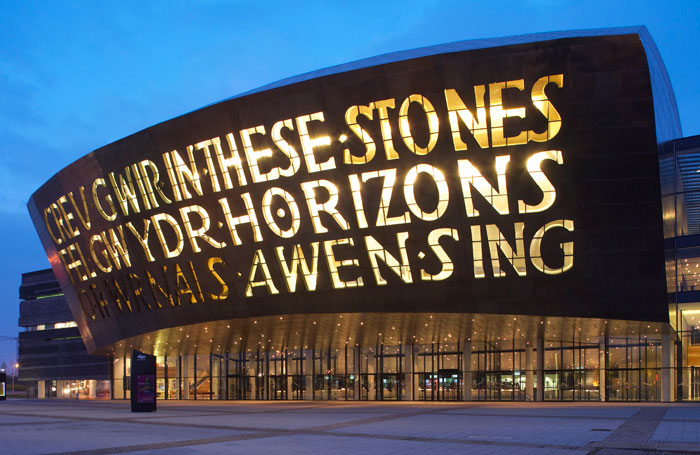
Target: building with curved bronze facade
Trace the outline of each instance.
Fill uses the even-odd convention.
[[[682,342],[675,282],[676,201],[676,157],[669,147],[681,134],[675,100],[664,66],[646,28],[626,28],[553,33],[457,43],[380,56],[295,77],[220,102],[149,128],[90,153],[53,176],[29,200],[29,211],[89,352],[113,356],[113,397],[125,398],[129,372],[128,357],[134,348],[158,355],[160,398],[235,399],[670,400],[683,397]]]

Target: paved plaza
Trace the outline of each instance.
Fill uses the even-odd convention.
[[[700,453],[700,405],[686,404],[486,403],[290,402],[159,402],[158,413],[131,413],[129,403],[124,401],[61,401],[13,399],[0,403],[0,453],[4,455],[67,454],[152,454],[173,455],[246,453],[322,454],[483,454],[632,455],[646,453]]]

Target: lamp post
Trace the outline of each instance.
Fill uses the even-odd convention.
[[[17,375],[18,374],[19,362],[15,361],[13,365],[14,369],[14,373],[12,377],[12,394],[14,397],[15,393],[15,378]]]

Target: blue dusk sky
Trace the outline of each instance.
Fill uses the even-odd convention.
[[[93,150],[152,125],[231,96],[286,77],[379,54],[454,41],[561,30],[637,25],[647,26],[665,62],[677,98],[684,136],[700,134],[698,75],[700,71],[700,8],[695,0],[637,1],[619,2],[613,0],[427,1],[284,2],[266,1],[52,1],[30,2],[0,0],[0,220],[0,336],[17,336],[18,294],[21,273],[49,266],[25,206],[32,192],[63,167]],[[0,341],[0,362],[12,363],[15,353],[14,342]]]

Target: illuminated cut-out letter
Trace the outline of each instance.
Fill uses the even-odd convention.
[[[58,256],[72,284],[76,283],[72,273],[70,273],[72,269],[69,266],[71,260],[70,253],[67,248],[63,248],[65,249],[58,250]],[[67,254],[70,257],[66,258]]]
[[[125,276],[125,280],[132,291],[134,298],[133,302],[135,308],[144,309],[152,309],[152,306],[149,300],[144,297],[144,289],[139,276],[133,273],[129,273],[129,274]]]
[[[272,279],[271,274],[262,250],[257,249],[254,254],[248,281],[246,288],[245,295],[248,297],[253,297],[253,287],[266,287],[270,295],[279,293]],[[263,280],[259,281],[254,281],[254,280],[259,268],[263,275]]]
[[[179,256],[183,250],[184,246],[184,241],[181,229],[176,219],[167,213],[160,213],[152,216],[152,222],[161,245],[164,254],[166,258],[171,258]],[[170,226],[175,236],[176,244],[172,249],[168,245],[161,223],[164,222]]]
[[[240,195],[245,205],[246,211],[246,215],[243,215],[235,217],[232,214],[227,198],[223,198],[219,199],[231,237],[233,241],[234,245],[241,245],[242,243],[237,231],[237,226],[243,224],[250,224],[253,232],[253,237],[255,242],[259,242],[263,240],[256,213],[254,209],[251,197],[249,193],[244,193]]]
[[[104,178],[98,178],[93,181],[92,188],[92,196],[94,204],[97,209],[99,214],[107,221],[113,221],[117,218],[117,213],[110,194],[107,194],[104,199],[107,203],[111,213],[107,213],[102,206],[98,197],[97,191],[99,187],[107,187]]]
[[[217,264],[222,264],[223,267],[225,264],[222,258],[218,257],[212,257],[208,259],[207,267],[209,271],[212,276],[218,283],[221,287],[221,291],[217,294],[210,293],[210,298],[213,300],[224,300],[228,298],[229,289],[227,283],[223,279],[219,273],[215,270],[214,266]]]
[[[318,278],[318,268],[319,242],[311,242],[312,251],[311,266],[310,268],[300,244],[292,245],[292,257],[288,264],[284,254],[284,247],[280,246],[275,248],[277,258],[284,276],[287,289],[290,293],[294,293],[296,289],[299,268],[301,271],[305,286],[308,291],[315,291],[317,286]]]
[[[204,155],[208,173],[212,186],[212,192],[218,192],[221,190],[216,168],[214,162],[210,148],[213,144],[212,140],[206,140],[208,141],[203,141],[196,144],[197,150],[202,151]]]
[[[454,147],[456,151],[467,150],[467,144],[463,141],[461,137],[459,121],[461,120],[466,126],[481,148],[489,148],[488,130],[487,115],[484,101],[485,85],[478,85],[474,87],[476,111],[476,118],[473,114],[466,106],[455,89],[445,89],[445,95],[448,111],[448,115],[452,133]]]
[[[191,272],[192,280],[195,286],[198,293],[199,299],[200,302],[204,302],[204,296],[198,279],[196,269],[195,271],[193,263],[192,261],[188,261],[189,271]]]
[[[271,187],[264,193],[262,201],[263,211],[263,216],[269,228],[278,236],[284,238],[291,238],[297,233],[300,227],[300,213],[297,205],[292,195],[283,189],[276,187]],[[288,230],[282,229],[277,223],[272,213],[272,197],[277,196],[285,202],[291,218],[291,224]],[[286,213],[284,209],[280,209],[282,217]]]
[[[376,226],[383,226],[410,223],[410,215],[407,210],[401,215],[393,216],[389,216],[389,210],[392,198],[393,190],[396,180],[397,169],[387,169],[376,171],[366,172],[362,174],[362,181],[365,182],[375,178],[383,178],[383,183],[379,207],[376,222]]]
[[[72,260],[68,265],[68,271],[74,269],[79,276],[81,281],[86,281],[90,278],[94,278],[98,275],[92,270],[91,271],[85,257],[79,243],[70,244],[64,251],[68,251],[68,257]],[[72,251],[78,252],[78,257],[73,256]],[[80,272],[81,267],[85,272]],[[132,264],[127,264],[128,268]],[[64,253],[60,252],[58,253],[61,255]]]
[[[89,319],[94,320],[96,319],[96,313],[97,305],[88,295],[88,291],[84,289],[78,289],[78,300],[82,309],[84,313]]]
[[[49,205],[51,215],[59,230],[62,239],[67,240],[71,238],[73,233],[69,230],[64,223],[64,220],[58,205],[57,203],[53,203]]]
[[[89,283],[89,292],[98,309],[100,313],[102,318],[110,317],[109,303],[106,301],[104,293],[101,289],[99,291],[95,283]]]
[[[57,252],[72,283],[75,283],[71,273],[73,270],[80,281],[86,281],[90,278],[94,278],[98,275],[89,268],[81,249],[79,243],[75,243]],[[78,257],[73,256],[73,252],[77,253]],[[66,255],[68,259],[66,262]]]
[[[291,145],[283,138],[282,133],[283,128],[293,131],[294,127],[291,119],[287,119],[285,120],[281,120],[275,123],[272,128],[271,135],[275,146],[288,158],[290,163],[287,168],[278,170],[281,176],[290,177],[296,174],[296,172],[301,168],[301,162],[297,152],[292,145]]]
[[[163,307],[163,303],[161,303],[161,298],[165,299],[164,303],[173,306],[180,305],[179,299],[176,303],[174,299],[164,273],[168,266],[163,266],[163,270],[161,274],[163,277],[163,286],[160,286],[153,275],[146,269],[146,274],[149,284],[149,288],[152,298],[156,303],[159,309]]]
[[[406,175],[404,183],[404,196],[409,209],[416,217],[426,221],[434,221],[440,218],[446,211],[449,204],[449,189],[443,173],[438,169],[433,166],[426,164],[419,164],[410,169]],[[435,210],[431,212],[426,212],[419,206],[415,197],[416,192],[414,187],[419,173],[424,173],[430,176],[435,184],[438,192],[438,201]]]
[[[98,275],[92,270],[91,270],[87,262],[80,246],[80,244],[76,243],[75,242],[74,247],[74,248],[77,252],[82,262],[84,267],[87,274],[90,278],[94,278]],[[128,262],[127,267],[131,266]]]
[[[526,266],[525,249],[523,236],[524,230],[524,222],[517,222],[514,224],[515,244],[515,250],[505,238],[497,226],[492,224],[486,225],[486,230],[493,273],[495,277],[503,277],[507,274],[500,268],[500,257],[498,251],[500,250],[515,270],[518,276],[526,276]]]
[[[171,204],[172,201],[167,197],[165,195],[161,187],[162,183],[160,182],[159,171],[155,163],[150,160],[143,160],[137,165],[143,178],[143,182],[151,204],[152,208],[158,208],[159,204],[155,196],[156,194],[159,195],[162,200],[165,204]],[[151,180],[148,179],[149,169],[151,174]]]
[[[330,240],[324,241],[324,248],[333,286],[335,289],[339,289],[353,287],[359,287],[363,286],[363,278],[360,276],[353,280],[345,281],[340,278],[339,269],[342,267],[359,267],[359,262],[357,258],[350,259],[346,259],[339,261],[335,258],[334,246],[348,245],[354,248],[354,240],[351,238],[343,238],[336,240]]]
[[[393,144],[392,131],[388,115],[388,109],[395,109],[395,102],[394,98],[391,98],[374,102],[374,105],[378,112],[380,121],[380,126],[385,152],[386,159],[391,160],[398,159],[399,156],[395,149]]]
[[[329,136],[319,136],[312,139],[309,134],[308,128],[307,124],[312,121],[324,122],[325,121],[323,112],[317,112],[312,114],[300,116],[296,118],[297,127],[299,132],[302,149],[308,172],[310,173],[328,170],[336,168],[334,157],[331,157],[322,163],[318,164],[315,155],[315,148],[322,146],[329,146],[331,142]]]
[[[189,294],[189,298],[184,302],[194,304],[198,302],[193,291],[190,285],[179,264],[175,264],[174,277],[175,275],[175,288],[178,305],[181,305],[183,301],[182,298]]]
[[[232,189],[234,186],[228,169],[235,168],[239,186],[245,186],[247,183],[241,158],[240,158],[234,135],[232,133],[228,133],[226,137],[231,153],[230,157],[225,157],[219,137],[211,139],[214,145],[218,164],[224,179],[224,185],[225,189]]]
[[[56,204],[59,210],[61,219],[65,222],[64,226],[69,238],[77,237],[81,232],[76,228],[71,225],[71,220],[75,220],[72,212],[66,211],[64,204],[69,203],[65,195],[62,195],[58,200]]]
[[[177,201],[182,201],[182,196],[179,187],[177,183],[177,179],[171,158],[169,152],[162,153],[162,156],[166,170],[173,194],[174,200]]]
[[[173,189],[179,189],[175,193],[175,198],[177,201],[193,198],[189,190],[187,183],[192,187],[198,196],[202,196],[203,192],[201,182],[201,178],[198,172],[194,156],[194,146],[190,145],[187,147],[188,165],[177,150],[172,150],[169,155],[172,162],[172,174],[175,178],[173,184]]]
[[[202,207],[198,205],[193,205],[191,206],[179,208],[185,232],[195,253],[199,253],[201,250],[197,240],[199,238],[215,248],[224,248],[227,244],[224,242],[219,242],[206,233],[210,227],[210,218],[206,210]],[[192,213],[197,214],[201,221],[201,227],[197,229],[193,229],[190,217]]]
[[[495,163],[497,178],[497,187],[496,189],[484,178],[479,170],[467,159],[458,160],[458,169],[464,200],[466,212],[469,217],[474,217],[479,216],[479,211],[475,209],[472,197],[472,187],[477,190],[496,211],[502,215],[507,215],[509,211],[506,177],[507,166],[510,160],[510,155],[504,155],[495,157]]]
[[[409,236],[408,232],[397,232],[397,241],[401,263],[379,243],[373,236],[369,235],[364,238],[368,255],[376,281],[378,286],[386,285],[387,281],[383,278],[379,269],[379,259],[405,283],[412,283],[413,279],[406,249],[406,242]]]
[[[67,198],[63,194],[57,201],[56,203],[52,204],[52,211],[55,207],[57,210],[59,223],[65,232],[68,238],[72,238],[79,235],[80,231],[72,226],[70,222],[72,220],[74,220],[73,214],[66,211],[64,206],[67,202]]]
[[[340,226],[342,230],[350,230],[349,224],[336,208],[339,197],[339,192],[337,186],[328,180],[316,180],[318,181],[302,182],[301,187],[304,192],[315,233],[325,233],[329,231],[320,220],[320,212],[324,212],[330,215],[336,223]],[[328,193],[328,200],[320,205],[317,201],[315,188],[324,188]]]
[[[359,228],[367,228],[368,224],[366,219],[362,197],[360,181],[358,174],[349,174],[348,177],[350,185],[351,193],[356,216]]]
[[[102,232],[103,241],[110,256],[117,270],[121,270],[121,263],[124,262],[124,267],[128,268],[131,267],[131,263],[126,241],[123,230],[123,226],[119,225],[116,229],[111,228],[106,231]]]
[[[266,135],[266,131],[263,125],[258,126],[245,129],[240,132],[243,145],[248,164],[254,183],[276,180],[280,177],[280,171],[279,167],[273,167],[266,173],[261,173],[259,166],[258,161],[263,159],[272,157],[272,152],[270,148],[265,148],[257,150],[252,146],[251,136],[257,134],[262,136]]]
[[[481,239],[481,225],[473,225],[469,227],[471,231],[472,249],[473,260],[474,278],[484,278],[485,276],[483,257],[483,249]]]
[[[151,210],[151,200],[149,196],[146,188],[148,181],[145,176],[141,176],[140,168],[137,163],[135,163],[130,165],[131,171],[133,175],[133,180],[135,181],[140,194],[143,205],[143,210]]]
[[[105,287],[109,296],[121,314],[126,308],[130,313],[134,311],[125,291],[119,283],[118,279],[111,279],[105,282]]]
[[[510,108],[506,109],[503,105],[503,97],[502,92],[506,89],[513,89],[524,90],[524,79],[519,79],[505,82],[489,83],[489,94],[490,104],[489,113],[491,121],[491,139],[492,147],[499,147],[524,144],[527,144],[527,131],[522,131],[516,136],[505,138],[504,122],[504,118],[525,118],[525,107]]]
[[[196,296],[188,281],[179,264],[175,264],[175,284],[178,304],[182,304],[182,297],[189,294],[189,298],[188,300],[190,304],[198,303]]]
[[[100,270],[105,273],[110,273],[112,270],[112,268],[103,238],[104,233],[99,234],[95,234],[90,238],[89,247],[90,251],[93,261]],[[98,242],[102,244],[102,249],[99,254],[95,246]],[[100,256],[107,263],[105,265],[98,256]]]
[[[417,155],[425,155],[431,152],[437,143],[439,132],[439,122],[437,114],[429,100],[420,94],[413,94],[404,100],[399,110],[399,131],[407,148],[413,153]],[[415,103],[421,106],[426,116],[429,130],[429,139],[426,147],[421,147],[416,144],[411,133],[408,117],[409,108],[411,103]]]
[[[114,172],[109,173],[109,179],[120,206],[122,213],[126,216],[130,214],[129,206],[135,214],[140,212],[137,196],[134,187],[131,174],[131,169],[128,165],[124,170],[125,178],[123,174],[118,174],[119,183],[118,184]]]
[[[432,231],[428,234],[428,244],[432,251],[434,252],[441,264],[441,268],[439,272],[435,274],[431,274],[422,269],[421,270],[421,279],[424,281],[440,281],[445,280],[451,277],[454,271],[454,265],[451,259],[444,249],[440,244],[440,238],[447,235],[457,241],[459,240],[459,235],[457,229],[447,228],[439,228]]]
[[[538,142],[544,142],[550,140],[556,136],[561,128],[561,116],[546,96],[545,89],[549,83],[553,83],[562,89],[563,85],[563,74],[556,74],[542,77],[536,81],[531,90],[531,96],[532,102],[536,109],[542,113],[547,120],[547,127],[546,131],[539,133],[532,131],[528,131],[528,140]]]
[[[62,233],[58,228],[59,236],[57,237],[53,230],[49,221],[49,214],[53,214],[50,206],[44,209],[44,221],[48,232],[51,237],[56,245],[60,245],[64,239]],[[58,227],[57,222],[56,225]],[[55,221],[55,216],[54,219]]]
[[[541,201],[535,205],[530,205],[521,200],[518,201],[519,213],[533,213],[545,211],[553,205],[556,199],[556,190],[542,170],[541,165],[544,160],[552,160],[559,164],[563,164],[562,152],[558,150],[550,150],[536,153],[529,158],[526,165],[528,172],[543,194]]]
[[[119,313],[123,313],[124,308],[123,301],[120,297],[120,291],[115,291],[114,286],[115,282],[110,283],[109,281],[106,281],[103,287],[104,291],[103,290],[101,294],[104,299],[105,305],[113,305],[117,309]]]
[[[344,164],[363,164],[368,163],[374,158],[376,151],[376,145],[374,141],[367,131],[360,126],[357,120],[358,115],[362,115],[372,121],[373,115],[374,104],[370,102],[370,105],[366,106],[355,105],[348,108],[345,114],[345,121],[347,125],[351,130],[365,145],[365,153],[361,156],[357,156],[352,154],[349,148],[344,148]]]
[[[82,213],[80,208],[76,202],[72,192],[68,192],[68,197],[72,205],[77,216],[85,230],[90,230],[91,226],[90,215],[87,204],[87,200],[85,196],[85,190],[84,186],[80,186],[79,189],[80,195],[82,202]]]
[[[148,262],[154,262],[155,259],[151,252],[148,244],[149,238],[149,229],[151,222],[149,218],[143,218],[144,229],[144,234],[142,235],[138,232],[131,222],[127,222],[126,226],[129,230],[132,233],[143,249],[146,256]]]
[[[541,248],[542,240],[547,231],[556,228],[563,228],[570,232],[574,232],[574,221],[566,219],[561,219],[552,221],[543,226],[536,231],[530,244],[530,256],[533,266],[539,271],[550,275],[561,274],[569,270],[573,267],[573,259],[574,261],[573,250],[574,246],[573,241],[565,242],[560,243],[560,248],[563,254],[563,263],[562,267],[556,268],[552,268],[546,265],[542,257]]]

